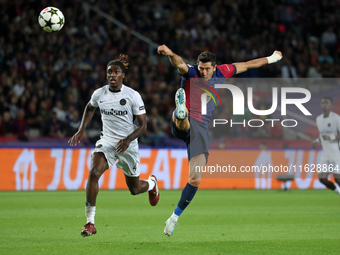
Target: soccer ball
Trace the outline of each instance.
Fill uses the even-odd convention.
[[[39,15],[38,21],[40,26],[47,32],[56,32],[62,29],[63,25],[64,27],[65,19],[63,14],[58,8],[52,7],[47,7],[42,10]]]

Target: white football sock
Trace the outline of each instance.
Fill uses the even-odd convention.
[[[179,216],[177,215],[173,212],[173,213],[170,218],[174,219],[177,223]]]
[[[339,194],[340,196],[340,188],[336,185],[335,184],[336,187],[334,191],[335,192]]]
[[[153,180],[149,179],[145,181],[149,182],[147,183],[149,184],[148,191],[152,190],[155,186],[155,182]]]
[[[87,223],[90,222],[93,224],[95,223],[94,217],[95,217],[96,206],[85,206],[85,214],[87,218]]]

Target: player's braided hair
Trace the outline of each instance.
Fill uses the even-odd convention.
[[[118,59],[112,60],[107,64],[107,68],[108,67],[112,65],[116,65],[120,67],[123,73],[126,73],[126,71],[128,68],[129,63],[128,60],[128,56],[124,54],[120,54]]]

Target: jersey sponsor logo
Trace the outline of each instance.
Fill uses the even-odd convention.
[[[126,100],[125,99],[121,99],[120,101],[120,105],[125,105],[126,104]]]
[[[126,110],[118,110],[112,109],[108,111],[109,110],[106,110],[102,109],[101,112],[101,114],[108,115],[116,115],[120,116],[127,115],[128,113],[128,111]]]
[[[141,106],[140,105],[139,110],[144,110],[145,108],[145,106]]]

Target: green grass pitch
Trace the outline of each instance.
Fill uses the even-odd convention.
[[[151,254],[317,254],[340,254],[340,196],[328,190],[293,190],[288,192],[273,190],[199,190],[193,201],[180,218],[173,236],[168,237],[163,234],[164,222],[170,216],[178,201],[181,191],[161,191],[160,203],[152,208],[148,203],[147,193],[132,197],[128,191],[105,191],[101,190],[97,200],[96,226],[98,233],[91,237],[84,238],[79,234],[86,220],[84,215],[85,191],[68,191],[50,192],[46,191],[26,192],[0,192],[0,218],[1,222],[0,241],[0,254]]]

